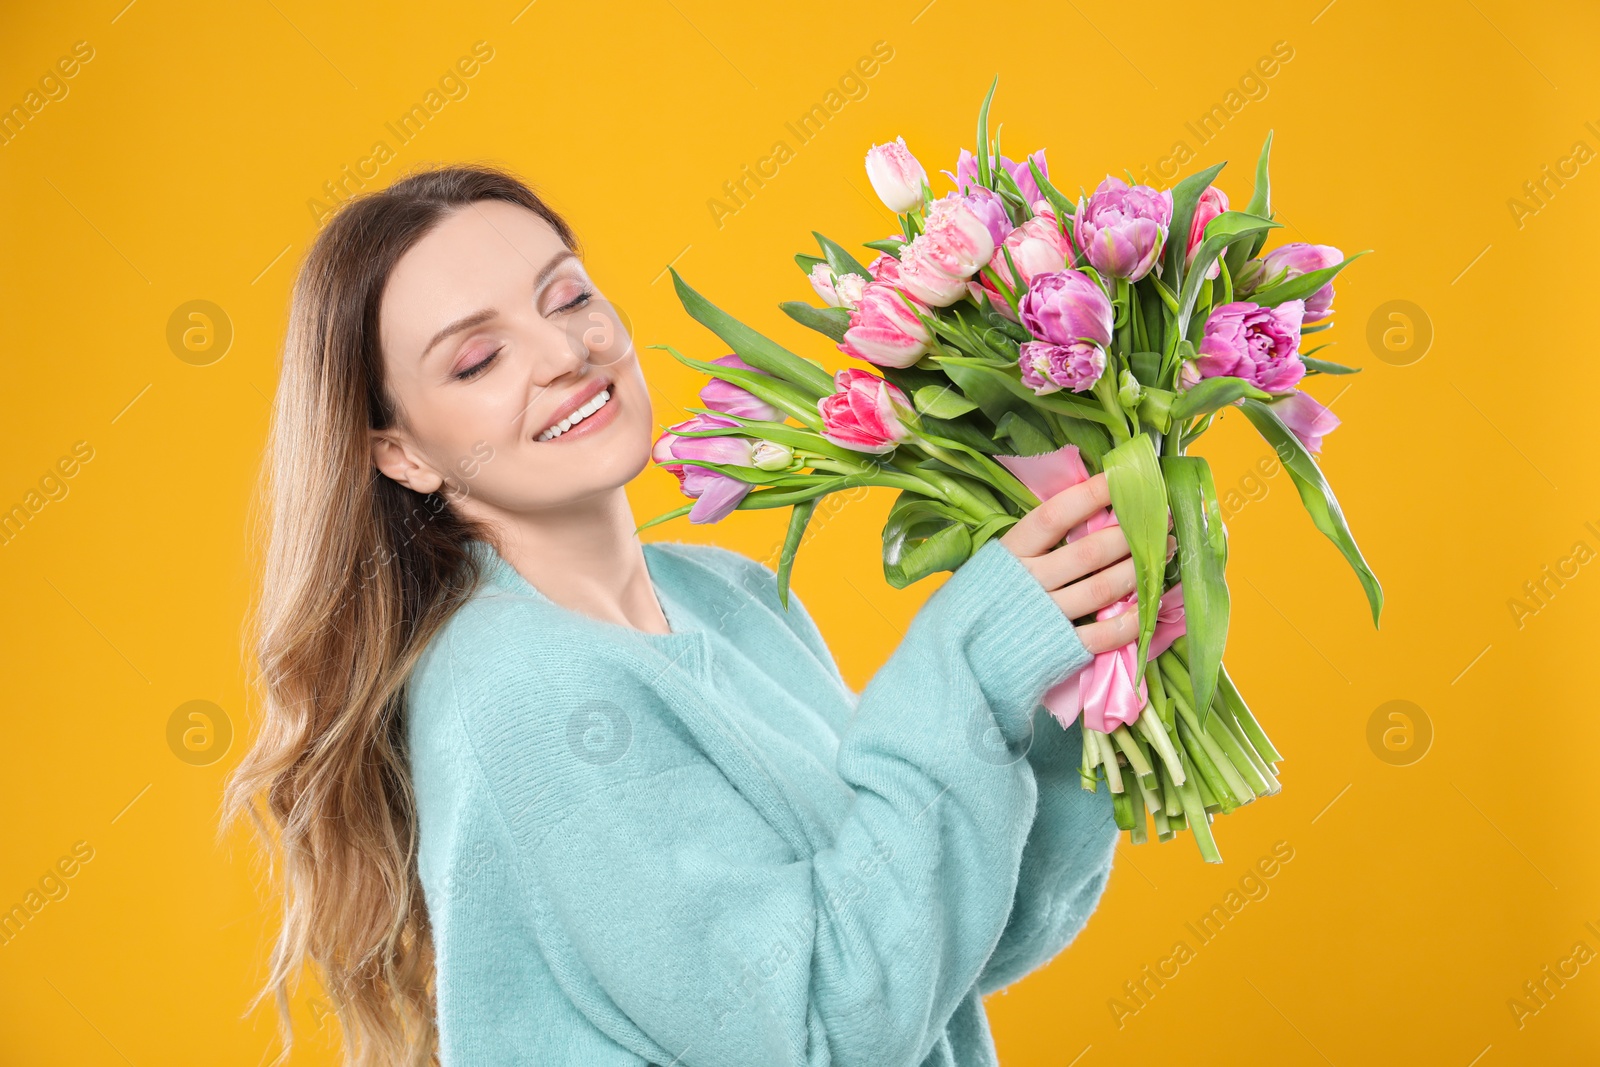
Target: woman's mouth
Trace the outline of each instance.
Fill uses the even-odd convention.
[[[612,382],[569,415],[548,427],[536,436],[535,440],[542,443],[591,433],[603,427],[615,418],[617,404],[614,400],[615,386]]]

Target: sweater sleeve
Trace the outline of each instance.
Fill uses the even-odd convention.
[[[735,699],[695,687],[689,674],[670,664],[641,663],[607,645],[556,653],[496,641],[492,624],[473,640],[451,639],[451,665],[457,711],[516,848],[524,898],[541,950],[564,992],[597,1028],[644,1059],[690,1067],[744,1067],[748,1064],[914,1065],[920,1063],[984,971],[1007,925],[1039,796],[1034,769],[1017,754],[1030,738],[1034,707],[1045,690],[1084,665],[1062,651],[1073,629],[1051,599],[1003,545],[990,541],[952,576],[915,616],[904,641],[863,690],[837,753],[837,771],[856,794],[838,832],[824,847],[805,855],[765,820],[748,795],[750,784],[724,773],[668,709],[673,699]]]
[[[1079,783],[1078,769],[1081,759],[1081,720],[1064,730],[1042,704],[1035,704],[1025,757],[1034,774],[1037,790],[1037,809],[1021,858],[1017,888],[1008,921],[997,946],[977,983],[985,995],[1017,981],[1057,957],[1084,927],[1107,886],[1118,835],[1107,790],[1085,791]],[[800,639],[838,676],[838,669],[816,624],[792,589],[787,617]],[[1070,627],[1060,638],[1068,650],[1066,677],[1088,665],[1093,658]],[[776,581],[770,569],[753,560],[748,565],[762,570],[768,583]],[[998,562],[1027,574],[1013,555]],[[971,665],[980,677],[992,668],[980,662]],[[1033,582],[1035,593],[1045,597],[1043,589]]]

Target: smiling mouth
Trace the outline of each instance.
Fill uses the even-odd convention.
[[[608,382],[600,391],[569,414],[539,433],[534,440],[541,442],[553,440],[603,408],[611,400],[614,386]]]

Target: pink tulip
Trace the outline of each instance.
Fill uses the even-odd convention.
[[[657,439],[652,449],[652,458],[678,478],[682,492],[696,501],[687,515],[691,523],[709,523],[719,521],[737,507],[754,486],[709,468],[673,462],[673,460],[694,460],[744,466],[752,466],[753,448],[749,438],[735,436],[682,437],[679,433],[738,426],[732,419],[697,414],[689,419],[673,425]]]
[[[1084,726],[1107,734],[1119,725],[1136,721],[1148,697],[1142,673],[1135,670],[1138,641],[1098,654],[1087,668],[1046,691],[1042,701],[1061,725],[1066,728],[1082,714]],[[1042,501],[1089,478],[1077,446],[1067,445],[1055,452],[1031,456],[994,456]],[[1157,626],[1147,655],[1151,661],[1185,632],[1181,582],[1164,593],[1158,606]],[[1109,508],[1102,508],[1066,533],[1068,543],[1118,522]],[[1131,594],[1095,613],[1100,621],[1137,608],[1137,594]]]
[[[711,378],[698,394],[708,408],[745,418],[770,421],[784,421],[784,415],[781,410],[761,399],[747,389],[722,379]],[[750,366],[734,353],[710,360],[715,364],[762,373],[756,368]]]
[[[1112,304],[1102,288],[1087,275],[1077,270],[1068,269],[1035,275],[1019,303],[1022,324],[1039,340],[1065,345],[1087,340],[1103,347],[1110,345],[1114,318]]]
[[[1332,246],[1296,242],[1279,247],[1267,255],[1263,261],[1262,270],[1264,282],[1275,283],[1339,264],[1344,258],[1340,250]],[[1304,323],[1313,324],[1326,318],[1331,314],[1334,295],[1333,284],[1330,280],[1305,300]],[[1274,277],[1281,273],[1282,278]]]
[[[910,437],[912,433],[901,421],[896,404],[910,409],[911,403],[903,390],[877,375],[853,368],[836,371],[834,378],[836,391],[817,402],[824,426],[822,434],[828,440],[856,451],[880,454],[892,451],[898,443]]]
[[[981,187],[975,187],[971,193],[962,198],[962,202],[986,227],[990,235],[991,241],[996,247],[1003,241],[1012,228],[1004,203],[998,194]],[[957,196],[959,194],[950,194],[946,198]]]
[[[879,280],[867,285],[859,305],[853,310],[839,350],[851,356],[874,364],[899,368],[908,367],[917,362],[927,350],[932,334],[904,296],[893,286],[899,284],[898,262],[893,271],[883,270]],[[890,276],[896,280],[892,283],[886,281]],[[890,256],[879,257],[894,262]]]
[[[943,307],[951,305],[966,295],[966,274],[956,273],[946,268],[947,263],[954,264],[955,257],[949,248],[935,247],[933,235],[923,233],[901,248],[896,285],[922,304],[931,307]]]
[[[1213,309],[1206,323],[1196,365],[1201,377],[1236,376],[1270,393],[1289,392],[1306,373],[1298,352],[1304,302],[1293,299],[1270,309],[1248,302],[1232,302]]]
[[[1208,186],[1197,202],[1191,224],[1186,253],[1186,270],[1192,267],[1194,257],[1203,239],[1203,232],[1207,224],[1215,218],[1229,209],[1228,197],[1222,190],[1214,186]],[[1206,278],[1216,278],[1220,272],[1220,256],[1218,260],[1213,260],[1206,273]]]
[[[869,180],[882,201],[897,215],[922,206],[926,174],[922,166],[909,151],[902,136],[893,142],[872,146],[866,157],[866,167]]]
[[[1019,365],[1023,382],[1039,396],[1065,388],[1081,393],[1091,388],[1104,372],[1106,364],[1105,350],[1091,343],[1076,342],[1066,345],[1058,345],[1045,342],[1031,341],[1020,345]]]
[[[1018,288],[1006,258],[1008,250],[1020,276],[1020,287],[1026,289],[1038,275],[1062,270],[1071,265],[1072,252],[1070,243],[1060,229],[1055,214],[1046,201],[1039,201],[1034,206],[1035,215],[1005,236],[988,265],[1009,287]],[[982,277],[981,284],[990,295],[992,305],[1008,317],[1012,317],[1009,305],[987,277]]]
[[[1297,390],[1284,397],[1270,402],[1268,406],[1302,443],[1309,452],[1320,453],[1322,446],[1322,438],[1340,425],[1341,420],[1328,409],[1306,393]]]
[[[1147,186],[1129,186],[1118,178],[1108,176],[1085,203],[1081,198],[1074,219],[1074,236],[1081,257],[1103,275],[1135,281],[1145,276],[1156,264],[1166,241],[1172,213],[1171,191],[1158,192]]]

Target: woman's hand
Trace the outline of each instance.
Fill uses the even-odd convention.
[[[1061,546],[1067,531],[1111,503],[1106,477],[1102,472],[1045,500],[997,539],[1013,553],[1052,597],[1069,620],[1092,614],[1136,590],[1136,576],[1130,551],[1120,525],[1112,525]],[[1118,648],[1139,638],[1138,611],[1126,611],[1115,617],[1074,627],[1085,648],[1096,654]],[[1175,539],[1168,536],[1168,555],[1177,547]]]

